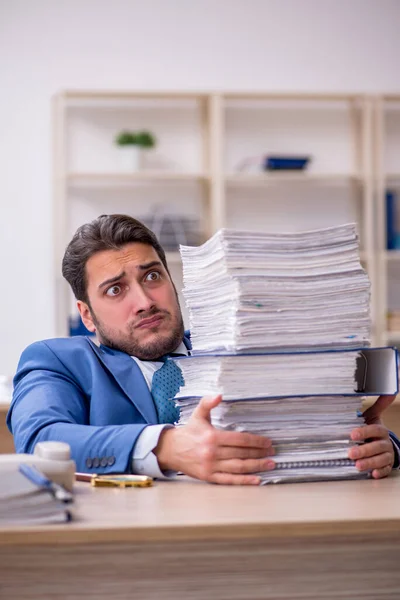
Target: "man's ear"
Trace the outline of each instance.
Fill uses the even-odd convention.
[[[85,302],[81,301],[77,301],[77,307],[79,311],[82,320],[86,328],[91,332],[96,332],[96,327],[93,321],[93,319],[90,310],[88,306]]]

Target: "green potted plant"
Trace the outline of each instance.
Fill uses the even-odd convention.
[[[154,136],[151,132],[145,130],[137,131],[124,130],[116,135],[115,142],[119,149],[120,168],[125,172],[132,172],[140,170],[141,164],[141,159],[143,150],[147,150],[153,148],[156,144],[156,140]]]

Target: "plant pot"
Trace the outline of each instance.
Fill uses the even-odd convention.
[[[117,150],[117,157],[118,171],[124,173],[130,173],[139,171],[141,167],[141,149],[139,146],[131,144],[133,145],[120,146]]]

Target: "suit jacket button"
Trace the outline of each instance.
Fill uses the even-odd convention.
[[[85,462],[87,468],[92,468],[92,466],[93,462],[91,458],[88,457]]]
[[[100,462],[100,466],[104,468],[105,467],[107,467],[108,463],[108,458],[106,457],[102,457]]]
[[[112,466],[114,465],[116,461],[115,456],[111,456],[109,457],[108,458],[108,466]]]
[[[93,460],[93,468],[98,468],[100,465],[100,459],[97,457],[96,456]]]

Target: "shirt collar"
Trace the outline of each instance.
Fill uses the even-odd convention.
[[[183,355],[188,356],[188,350],[183,341],[179,344],[179,346],[170,354],[173,355]]]

